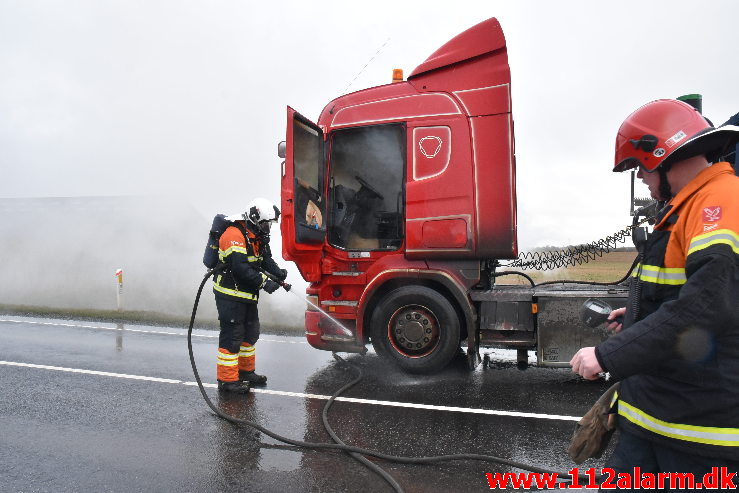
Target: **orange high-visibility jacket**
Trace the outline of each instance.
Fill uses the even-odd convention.
[[[262,270],[279,277],[281,273],[279,268],[273,260],[268,240],[260,238],[244,227],[243,221],[239,221],[236,225],[228,227],[221,236],[219,242],[219,261],[228,265],[226,270],[215,277],[214,292],[217,297],[248,303],[257,303],[259,296],[259,290],[263,287],[267,277]]]
[[[622,331],[596,347],[596,355],[602,367],[616,379],[622,380],[618,403],[619,424],[624,430],[653,441],[694,454],[739,460],[739,178],[728,163],[717,163],[702,171],[667,204],[646,244],[642,264],[636,268],[632,283],[641,282],[639,313],[631,326],[628,314]]]

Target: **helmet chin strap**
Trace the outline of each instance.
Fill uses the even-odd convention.
[[[667,172],[669,167],[661,166],[658,169],[660,179],[659,188],[659,193],[663,201],[669,201],[673,196],[671,188],[667,176]]]

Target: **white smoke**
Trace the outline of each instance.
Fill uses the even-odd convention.
[[[72,309],[116,310],[117,280],[114,274],[117,268],[123,268],[123,309],[133,311],[149,311],[186,318],[190,315],[197,288],[206,270],[202,263],[202,256],[211,222],[186,202],[167,198],[143,197],[101,197],[0,199],[0,254],[5,260],[0,267],[0,304]],[[263,325],[302,327],[304,307],[298,299],[285,293],[263,296],[260,305],[260,317]],[[204,287],[197,320],[215,320],[217,316],[210,281]],[[287,265],[281,258],[278,237],[273,247],[275,259],[282,267]],[[298,284],[298,293],[305,290]]]

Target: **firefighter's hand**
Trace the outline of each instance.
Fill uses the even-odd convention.
[[[600,377],[599,373],[603,372],[603,371],[595,355],[595,347],[586,347],[579,350],[571,360],[569,363],[573,372],[578,374],[588,380],[595,380]]]
[[[622,329],[622,321],[626,311],[626,306],[612,311],[608,317],[607,322],[606,329],[616,333]],[[621,319],[616,320],[618,316]]]
[[[265,291],[270,294],[276,291],[280,286],[278,283],[270,279],[267,279],[264,284],[263,287],[264,291]]]
[[[287,277],[288,273],[286,269],[280,269],[280,274],[281,275],[277,276],[280,281],[284,281]]]

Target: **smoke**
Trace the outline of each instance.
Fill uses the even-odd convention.
[[[398,194],[404,181],[403,166],[405,151],[404,133],[399,125],[380,125],[368,127],[336,131],[333,136],[332,153],[333,172],[336,184],[344,184],[357,191],[362,185],[354,178],[358,176],[366,180],[371,187],[383,195],[383,209],[387,211],[395,211],[398,206]]]
[[[206,270],[202,263],[202,256],[211,222],[186,202],[156,197],[77,197],[70,198],[0,199],[0,253],[5,260],[0,268],[0,303],[72,309],[115,310],[117,288],[116,269],[123,268],[123,309],[133,311],[150,311],[189,318],[197,288]],[[302,327],[304,306],[295,297],[277,294],[263,296],[260,302],[260,319],[264,325]],[[203,292],[197,320],[215,320],[217,316],[211,290],[212,283],[208,282]],[[279,264],[286,264],[280,257],[279,237],[272,245]]]

